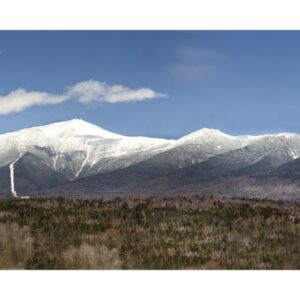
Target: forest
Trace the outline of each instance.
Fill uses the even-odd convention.
[[[59,198],[11,199],[0,199],[0,269],[58,269],[97,269],[101,270],[122,269],[147,270],[172,269],[229,269],[300,269],[300,202],[280,201],[239,198],[209,197],[196,195],[187,197],[118,197],[111,199],[92,199],[88,200]]]

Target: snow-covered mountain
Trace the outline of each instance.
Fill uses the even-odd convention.
[[[159,169],[166,167],[169,169],[183,168],[192,165],[205,161],[211,157],[236,149],[241,148],[247,145],[257,139],[257,137],[249,136],[232,136],[215,129],[204,128],[187,135],[179,139],[168,149],[155,155],[146,162]]]
[[[21,158],[25,153],[30,153],[44,160],[45,164],[56,171],[60,172],[71,180],[103,172],[106,172],[126,167],[144,160],[165,151],[167,156],[177,155],[176,159],[178,167],[194,164],[214,155],[222,153],[246,145],[251,138],[245,137],[235,137],[227,135],[217,130],[209,129],[203,129],[188,135],[178,140],[171,140],[143,137],[132,137],[124,136],[110,132],[99,127],[79,119],[69,120],[44,126],[25,129],[11,133],[0,135],[0,167],[14,162]]]
[[[88,189],[98,191],[101,184],[103,190],[129,190],[135,186],[152,189],[156,186],[158,190],[163,185],[172,189],[182,184],[195,183],[210,179],[214,180],[223,176],[246,176],[270,172],[281,165],[297,159],[300,155],[300,135],[285,133],[254,136],[232,136],[215,129],[201,129],[176,140],[142,137],[132,137],[120,135],[106,130],[82,120],[76,119],[43,126],[25,129],[0,135],[0,175],[0,192],[10,190],[11,195],[32,194],[38,190],[46,190],[71,183],[70,192],[78,184],[83,186],[88,184]]]
[[[82,176],[86,176],[104,171],[109,171],[128,166],[159,152],[171,147],[174,141],[170,140],[158,139],[143,137],[129,137],[116,134],[79,119],[56,123],[44,126],[26,129],[11,133],[0,135],[0,167],[14,162],[21,158],[25,153],[30,153],[43,160],[46,165],[56,171],[61,173],[71,180],[75,179]]]

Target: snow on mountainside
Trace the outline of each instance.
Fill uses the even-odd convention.
[[[176,141],[163,139],[142,137],[132,137],[124,136],[110,132],[99,127],[79,119],[69,120],[44,126],[25,129],[11,133],[0,135],[0,167],[14,162],[28,152],[44,160],[45,164],[56,171],[60,172],[71,180],[82,177],[126,167],[144,160],[150,157],[174,148],[177,160],[184,159],[186,160],[184,164],[178,162],[178,164],[183,166],[196,163],[211,156],[245,145],[246,140],[243,138],[233,137],[222,133],[216,130],[203,129],[182,138]]]
[[[100,176],[104,173],[109,173],[105,180],[100,179],[101,185],[105,182],[109,190],[114,189],[112,182],[121,189],[128,189],[126,182],[138,185],[137,181],[146,181],[153,180],[153,184],[159,189],[159,183],[164,175],[165,183],[169,182],[172,187],[177,185],[230,174],[235,176],[256,174],[270,171],[280,165],[296,159],[300,156],[300,135],[285,133],[256,136],[232,136],[215,129],[201,129],[176,140],[142,137],[132,137],[116,134],[79,119],[75,119],[0,135],[0,171],[5,174],[10,171],[10,190],[12,195],[24,195],[34,190],[41,190],[54,187],[71,181],[88,182],[79,180],[84,177],[89,181],[91,175]],[[8,180],[6,177],[6,183],[0,192],[8,189],[7,184]],[[121,181],[125,182],[122,188]]]
[[[48,125],[26,129],[11,133],[0,135],[0,167],[9,164],[21,157],[27,152],[31,153],[40,158],[44,159],[45,163],[56,171],[59,171],[72,180],[80,176],[83,171],[88,175],[88,170],[93,168],[99,161],[103,160],[103,162],[94,173],[101,172],[102,170],[113,170],[114,166],[113,162],[124,156],[128,157],[125,166],[130,165],[130,156],[135,155],[132,159],[133,163],[165,149],[171,146],[173,141],[169,140],[140,137],[127,137],[110,132],[82,120],[74,119],[74,120],[56,123]],[[123,165],[118,164],[118,168]]]
[[[192,164],[198,163],[204,161],[209,158],[216,155],[225,153],[235,149],[244,147],[258,138],[253,136],[232,136],[224,133],[217,129],[213,129],[203,128],[203,129],[193,132],[181,138],[177,141],[176,146],[170,151],[175,152],[183,152],[185,153],[184,157],[189,156],[192,158]],[[184,167],[191,164],[188,162],[182,162],[179,167]]]
[[[124,136],[110,132],[99,127],[79,119],[55,123],[43,126],[30,128],[10,133],[0,135],[0,167],[10,164],[19,159],[26,153],[30,153],[43,160],[45,164],[54,170],[61,173],[71,180],[99,173],[120,169],[154,157],[150,162],[154,165],[168,164],[180,168],[201,162],[213,156],[256,143],[264,145],[268,149],[267,145],[273,145],[278,140],[281,147],[286,140],[284,147],[293,159],[300,157],[299,136],[292,134],[277,134],[257,136],[232,136],[215,129],[201,129],[176,140],[171,140],[143,137],[132,137]]]

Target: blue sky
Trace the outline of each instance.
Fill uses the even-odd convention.
[[[293,132],[300,133],[300,31],[119,31],[75,31],[71,32],[31,31],[0,31],[0,133],[8,132],[26,127],[41,125],[77,117],[96,124],[106,129],[125,135],[140,135],[160,137],[178,137],[203,127],[216,128],[231,134],[258,134],[272,132]]]

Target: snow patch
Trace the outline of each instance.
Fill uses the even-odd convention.
[[[75,180],[81,173],[83,169],[88,163],[90,156],[90,154],[91,148],[89,144],[87,144],[86,155],[86,156],[82,163],[80,168],[76,173],[73,179],[71,180]]]
[[[299,158],[299,154],[298,156],[294,151],[294,149],[293,151],[291,148],[290,153],[293,159],[295,159]]]
[[[9,165],[10,173],[11,190],[11,192],[13,196],[13,197],[18,198],[17,192],[16,192],[15,188],[14,171],[14,164],[22,157],[22,153],[19,149],[19,154],[18,158]]]
[[[23,154],[22,146],[21,144],[18,148],[19,152],[19,155],[17,159],[12,162],[9,166],[10,172],[10,178],[11,188],[11,192],[14,198],[16,198],[27,199],[31,197],[27,196],[18,196],[18,195],[15,188],[14,168],[14,164],[21,158]]]
[[[11,188],[11,192],[13,196],[13,197],[18,198],[18,196],[15,189],[14,178],[14,164],[19,160],[20,156],[19,156],[16,160],[9,165],[10,171],[10,178]]]

